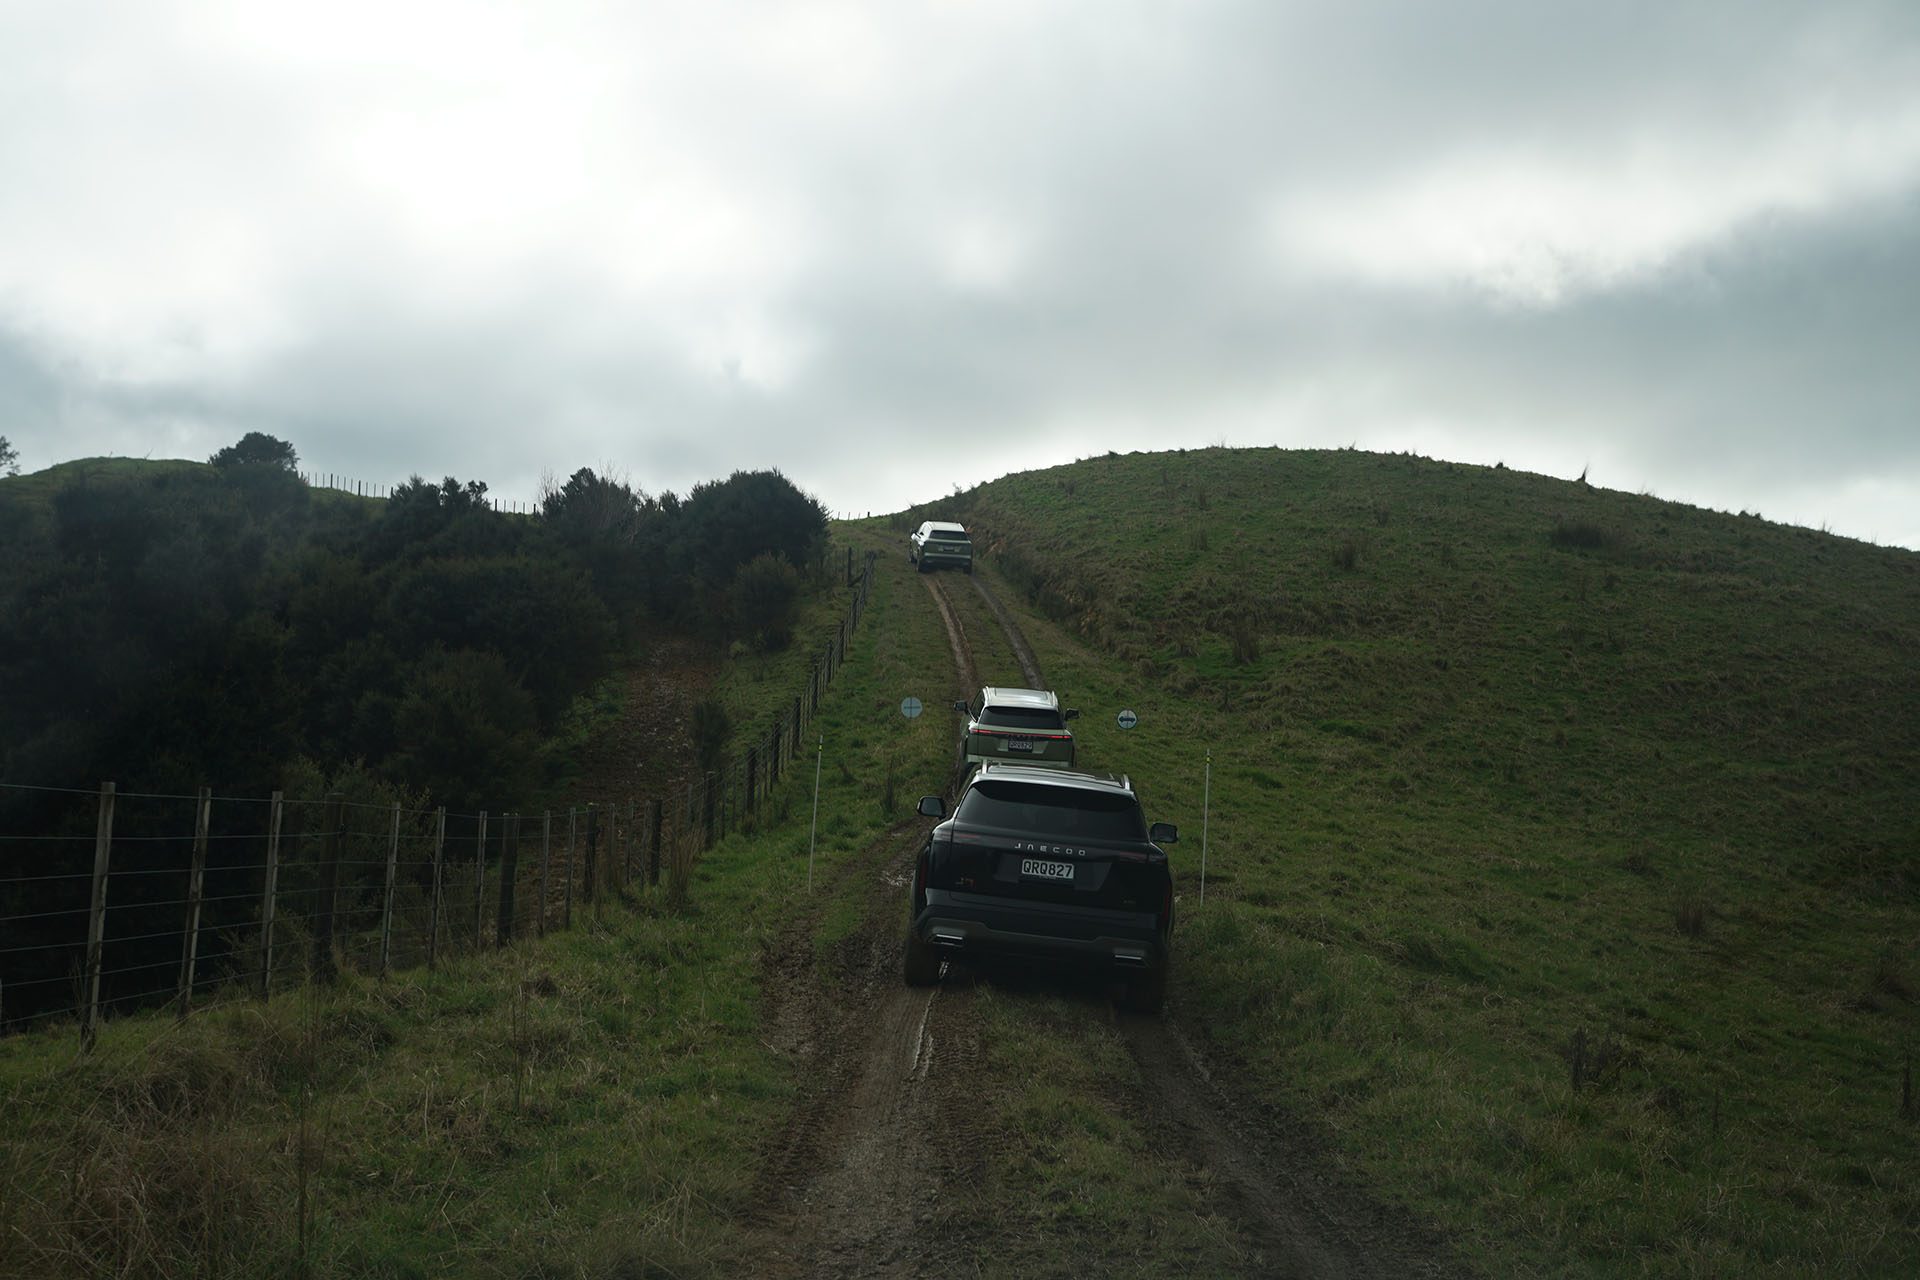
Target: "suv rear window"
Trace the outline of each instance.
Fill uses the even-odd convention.
[[[970,789],[959,804],[954,817],[963,822],[1056,838],[1087,841],[1110,840],[1135,841],[1144,839],[1145,833],[1138,801],[1130,795],[1105,793],[1073,787],[1053,787],[1024,783],[983,781]]]
[[[1065,723],[1059,710],[1043,708],[1013,707],[989,707],[983,709],[977,721],[983,726],[1021,730],[1037,730],[1056,731],[1065,729]]]

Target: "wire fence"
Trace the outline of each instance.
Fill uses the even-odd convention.
[[[38,793],[45,822],[37,832],[0,831],[0,1032],[71,1017],[89,1047],[107,1015],[170,1003],[181,1017],[215,999],[259,996],[348,969],[380,976],[571,927],[576,912],[631,889],[662,890],[674,906],[684,902],[698,855],[730,832],[755,821],[773,788],[792,768],[867,605],[874,576],[872,552],[857,577],[849,550],[846,575],[853,597],[796,694],[734,759],[667,794],[525,812],[460,812],[352,802],[343,797],[231,796],[122,792],[110,781],[90,790],[0,782],[0,792]]]
[[[310,488],[329,489],[362,497],[381,499],[390,498],[396,486],[386,482],[364,480],[337,473],[313,471],[298,471],[298,475]],[[537,501],[488,497],[486,501],[489,508],[496,513],[531,515],[542,509]]]

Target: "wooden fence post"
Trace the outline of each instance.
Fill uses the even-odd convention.
[[[431,887],[427,948],[429,970],[435,969],[437,962],[437,947],[443,887],[443,859],[446,824],[446,809],[442,806],[436,809],[434,842],[432,854]]]
[[[568,833],[565,863],[565,879],[563,928],[570,929],[572,912],[574,876],[573,872],[576,837],[576,810],[571,806],[568,811]]]
[[[552,822],[552,810],[543,811],[541,859],[538,881],[538,911],[536,927],[536,937],[544,938],[548,896],[548,876]]]
[[[488,813],[484,809],[479,811],[476,844],[476,879],[473,902],[474,936],[473,948],[476,952],[481,948],[483,935],[484,881]]]
[[[715,773],[709,772],[704,775],[704,831],[703,848],[711,850],[716,842],[717,794]]]
[[[630,794],[627,807],[626,828],[628,833],[625,856],[626,860],[623,870],[623,883],[630,883],[637,875],[644,876],[644,868],[639,863],[641,834],[638,823],[637,802]]]
[[[197,941],[202,904],[205,866],[210,827],[211,787],[203,786],[199,790],[196,808],[196,829],[190,869],[183,937],[177,1015],[178,1019],[186,1019],[191,1007],[197,960]]]
[[[389,849],[386,863],[381,924],[380,975],[383,980],[389,976],[391,963],[391,934],[402,810],[397,800],[392,807]]]
[[[620,819],[618,802],[606,806],[608,828],[607,839],[607,878],[609,890],[617,896],[623,887],[623,838],[625,834]]]
[[[750,816],[754,811],[756,806],[757,755],[759,750],[755,747],[749,747],[746,752],[745,763],[745,809]]]
[[[322,882],[315,927],[311,941],[310,970],[323,981],[332,982],[338,974],[334,953],[334,940],[339,874],[340,840],[343,824],[343,796],[338,792],[331,792],[325,798],[322,817]]]
[[[277,790],[271,794],[268,839],[262,905],[261,942],[261,999],[270,996],[273,961],[275,915],[277,904],[277,882],[279,867],[279,846],[283,820],[284,792]]]
[[[661,848],[663,821],[663,806],[658,798],[649,801],[649,824],[651,833],[649,847],[648,883],[650,887],[659,885],[661,862]]]
[[[519,815],[503,816],[501,884],[496,930],[496,946],[501,949],[511,944],[513,937],[520,819]]]
[[[582,865],[582,903],[592,903],[595,897],[596,885],[596,857],[598,846],[598,809],[590,803],[586,815],[585,849]]]
[[[100,1022],[99,999],[102,972],[107,884],[114,815],[116,783],[102,782],[99,793],[96,828],[96,842],[84,977],[85,1005],[82,1026],[82,1047],[90,1053],[95,1043]]]
[[[854,584],[853,564],[854,558],[854,550],[850,545],[846,550],[845,585],[851,588]]]

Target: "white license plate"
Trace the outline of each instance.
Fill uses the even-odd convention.
[[[1072,882],[1074,874],[1074,867],[1071,863],[1029,858],[1024,858],[1021,865],[1021,876],[1053,881]]]
[[[1018,752],[1031,753],[1034,749],[1034,744],[1031,740],[1019,739],[1009,739],[1004,741],[1007,752]]]

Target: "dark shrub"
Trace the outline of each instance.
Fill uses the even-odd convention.
[[[784,648],[791,638],[791,629],[800,586],[798,573],[790,563],[773,553],[762,553],[742,566],[734,577],[729,596],[735,628],[740,634],[757,636],[764,647],[771,649]]]

